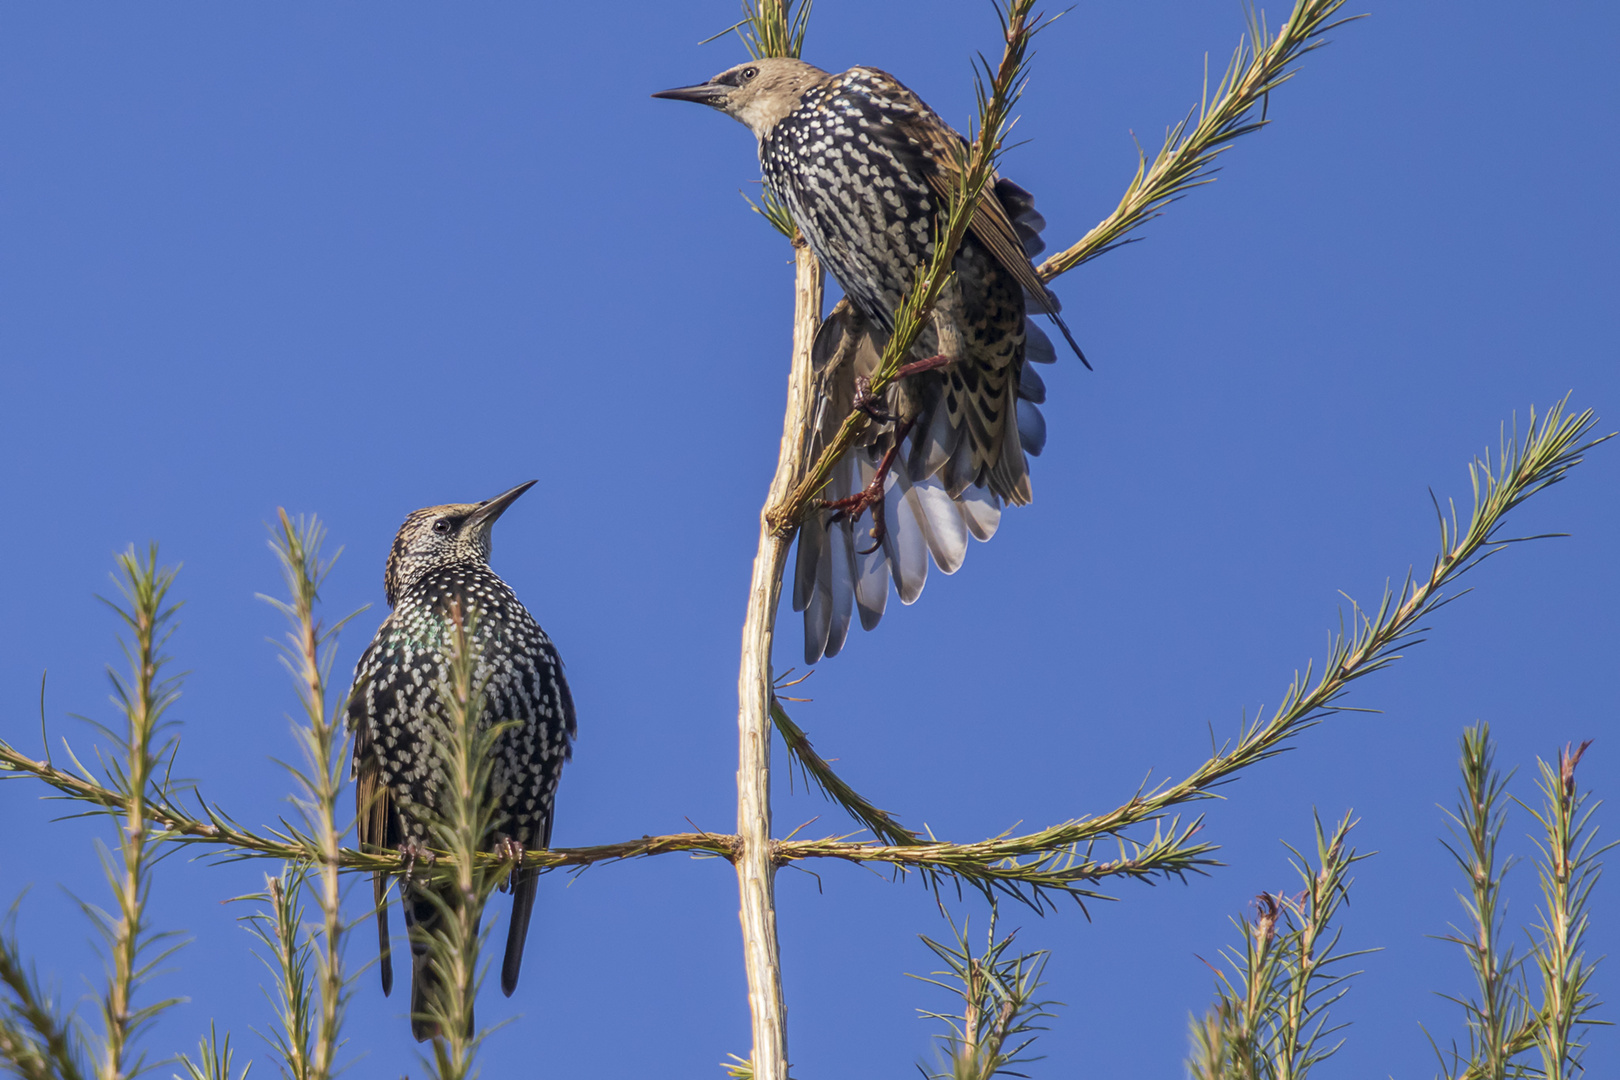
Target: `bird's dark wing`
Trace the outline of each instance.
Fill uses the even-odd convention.
[[[965,143],[961,135],[952,128],[919,97],[890,74],[874,68],[860,68],[866,93],[878,98],[883,113],[904,118],[903,123],[892,125],[896,137],[892,148],[928,180],[943,205],[959,191]],[[1024,249],[1009,214],[992,191],[987,191],[977,206],[969,227],[973,234],[1016,279],[1021,287],[1039,300],[1049,296]]]
[[[351,776],[355,784],[358,840],[362,851],[381,852],[397,846],[399,838],[391,835],[392,802],[388,788],[383,784],[373,751],[373,729],[365,717],[366,688],[370,672],[376,670],[378,645],[374,642],[357,664],[356,677],[347,705],[348,725],[354,736]],[[373,876],[375,909],[379,941],[379,972],[385,997],[391,994],[393,979],[387,912],[388,875],[376,872]]]
[[[968,229],[1021,287],[1027,298],[1043,313],[1052,318],[1078,357],[1084,362],[1084,356],[1061,316],[1061,304],[1038,277],[1027,242],[1031,231],[1020,223],[1021,211],[1034,208],[1028,193],[1017,186],[996,178],[990,190],[981,195]],[[944,205],[960,188],[966,141],[921,99],[892,76],[877,69],[861,69],[869,82],[891,97],[906,117],[904,135],[911,145],[906,157],[928,177],[929,184]],[[1033,231],[1037,233],[1045,222],[1035,215],[1040,222]]]

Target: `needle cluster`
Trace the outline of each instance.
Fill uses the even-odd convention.
[[[1541,806],[1528,806],[1507,793],[1513,774],[1504,775],[1495,767],[1495,751],[1488,725],[1481,723],[1465,731],[1460,744],[1461,784],[1456,808],[1448,813],[1453,839],[1445,845],[1467,881],[1459,896],[1466,918],[1441,939],[1457,946],[1465,956],[1473,982],[1473,992],[1463,997],[1444,995],[1462,1010],[1466,1037],[1443,1048],[1431,1040],[1446,1080],[1504,1080],[1508,1078],[1567,1080],[1585,1075],[1583,1030],[1604,1022],[1592,1015],[1600,1004],[1589,985],[1599,961],[1587,958],[1582,944],[1591,919],[1590,898],[1601,872],[1601,856],[1615,844],[1598,845],[1592,815],[1599,805],[1577,786],[1576,769],[1589,743],[1574,750],[1565,746],[1554,762],[1538,761]],[[1506,917],[1505,880],[1517,859],[1497,854],[1514,803],[1527,810],[1539,826],[1536,863],[1541,891],[1540,922],[1524,930],[1529,952],[1517,955]]]
[[[1351,888],[1350,868],[1364,857],[1347,844],[1354,822],[1348,814],[1329,832],[1315,819],[1315,860],[1289,848],[1301,888],[1297,893],[1261,893],[1255,899],[1253,917],[1233,919],[1241,944],[1221,950],[1225,968],[1214,967],[1217,999],[1209,1011],[1190,1025],[1193,1051],[1187,1065],[1194,1080],[1304,1080],[1315,1066],[1333,1055],[1343,1043],[1332,1038],[1346,1025],[1330,1025],[1329,1009],[1343,997],[1358,972],[1341,970],[1339,964],[1376,950],[1340,951],[1341,929],[1332,923]]]

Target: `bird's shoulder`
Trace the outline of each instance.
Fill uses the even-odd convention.
[[[835,102],[835,109],[854,119],[862,120],[874,131],[889,132],[913,146],[921,157],[938,167],[947,167],[954,162],[963,143],[962,137],[919,96],[890,73],[873,67],[854,67],[838,76],[830,86]]]

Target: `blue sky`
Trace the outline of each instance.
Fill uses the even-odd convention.
[[[116,657],[113,622],[97,604],[115,550],[154,538],[181,571],[182,771],[246,823],[282,814],[291,693],[266,637],[280,634],[265,527],[278,507],[320,514],[345,552],[324,593],[333,619],[367,603],[339,653],[346,672],[382,614],[382,562],[407,511],[541,481],[498,525],[494,563],[560,645],[580,708],[580,739],[560,793],[555,842],[572,845],[732,823],[737,643],[759,504],[775,460],[791,308],[789,251],[738,197],[759,178],[748,133],[722,117],[646,95],[701,79],[741,58],[735,39],[696,44],[736,18],[732,0],[612,5],[45,4],[0,6],[0,462],[12,573],[0,626],[0,733],[36,747],[40,671],[52,733],[91,743],[75,713],[110,719],[102,664]],[[794,715],[855,786],[909,822],[964,840],[1112,808],[1146,775],[1181,776],[1324,647],[1345,592],[1366,602],[1435,547],[1428,490],[1467,499],[1465,464],[1513,414],[1565,395],[1620,424],[1613,64],[1620,14],[1490,3],[1390,5],[1340,31],[1271,102],[1272,126],[1233,148],[1218,181],[1173,206],[1131,246],[1064,277],[1057,291],[1096,371],[1065,360],[1047,374],[1049,446],[1034,468],[1036,499],[946,578],[818,669]],[[1493,559],[1400,664],[1356,686],[1348,704],[1383,711],[1338,717],[1229,788],[1207,824],[1227,866],[1189,883],[1123,889],[1089,914],[1006,912],[1028,945],[1053,949],[1051,996],[1063,1002],[1035,1076],[1179,1076],[1188,1014],[1207,1005],[1210,957],[1254,893],[1289,883],[1282,841],[1307,842],[1312,809],[1361,817],[1347,945],[1380,948],[1340,1009],[1350,1042],[1327,1075],[1433,1075],[1422,1023],[1443,1040],[1458,1032],[1462,958],[1435,939],[1460,912],[1440,836],[1462,727],[1488,719],[1527,799],[1536,755],[1595,736],[1582,776],[1605,797],[1620,792],[1614,681],[1620,458],[1611,446],[1521,513],[1520,531],[1572,533]],[[543,880],[521,988],[509,1003],[490,989],[480,1018],[518,1018],[488,1044],[486,1075],[707,1076],[748,1041],[733,878],[725,863],[669,857]],[[1205,54],[1218,70],[1244,25],[1236,2],[1081,3],[1043,36],[1006,173],[1034,192],[1060,245],[1109,212],[1134,167],[1131,132],[1149,146],[1198,99]],[[926,891],[842,865],[783,872],[778,885],[792,1056],[799,1076],[902,1076],[928,1052],[929,956],[915,936],[946,931]],[[190,1047],[213,1018],[262,1059],[263,974],[226,899],[256,888],[262,866],[164,864],[152,917],[194,938],[151,992],[190,996],[148,1039],[155,1056]],[[972,115],[971,56],[997,44],[987,3],[820,0],[805,56],[834,71],[860,62],[891,70],[959,127]],[[50,823],[63,808],[16,781],[0,786],[0,893],[33,886],[20,911],[21,938],[72,1000],[97,968],[86,925],[60,889],[99,900],[93,822]],[[349,1014],[356,1076],[419,1075],[399,995],[385,1001],[367,972]],[[778,830],[846,831],[834,808],[779,781]],[[1610,881],[1591,951],[1620,953]],[[1513,917],[1531,919],[1534,872],[1515,871]],[[800,631],[785,613],[777,666],[796,663]],[[1595,1072],[1620,1053],[1612,1028],[1593,1035]]]

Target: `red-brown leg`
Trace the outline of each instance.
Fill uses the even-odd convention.
[[[874,542],[873,546],[860,552],[864,555],[878,550],[887,534],[884,510],[884,488],[887,477],[894,464],[904,439],[911,429],[913,421],[905,421],[896,426],[892,444],[881,460],[872,479],[863,490],[852,496],[838,500],[822,500],[822,508],[836,510],[831,522],[846,520],[856,521],[868,509],[872,509],[873,525],[870,534]]]
[[[896,378],[902,378],[912,375],[947,367],[952,361],[950,357],[942,354],[938,354],[928,358],[903,365],[896,371]]]

